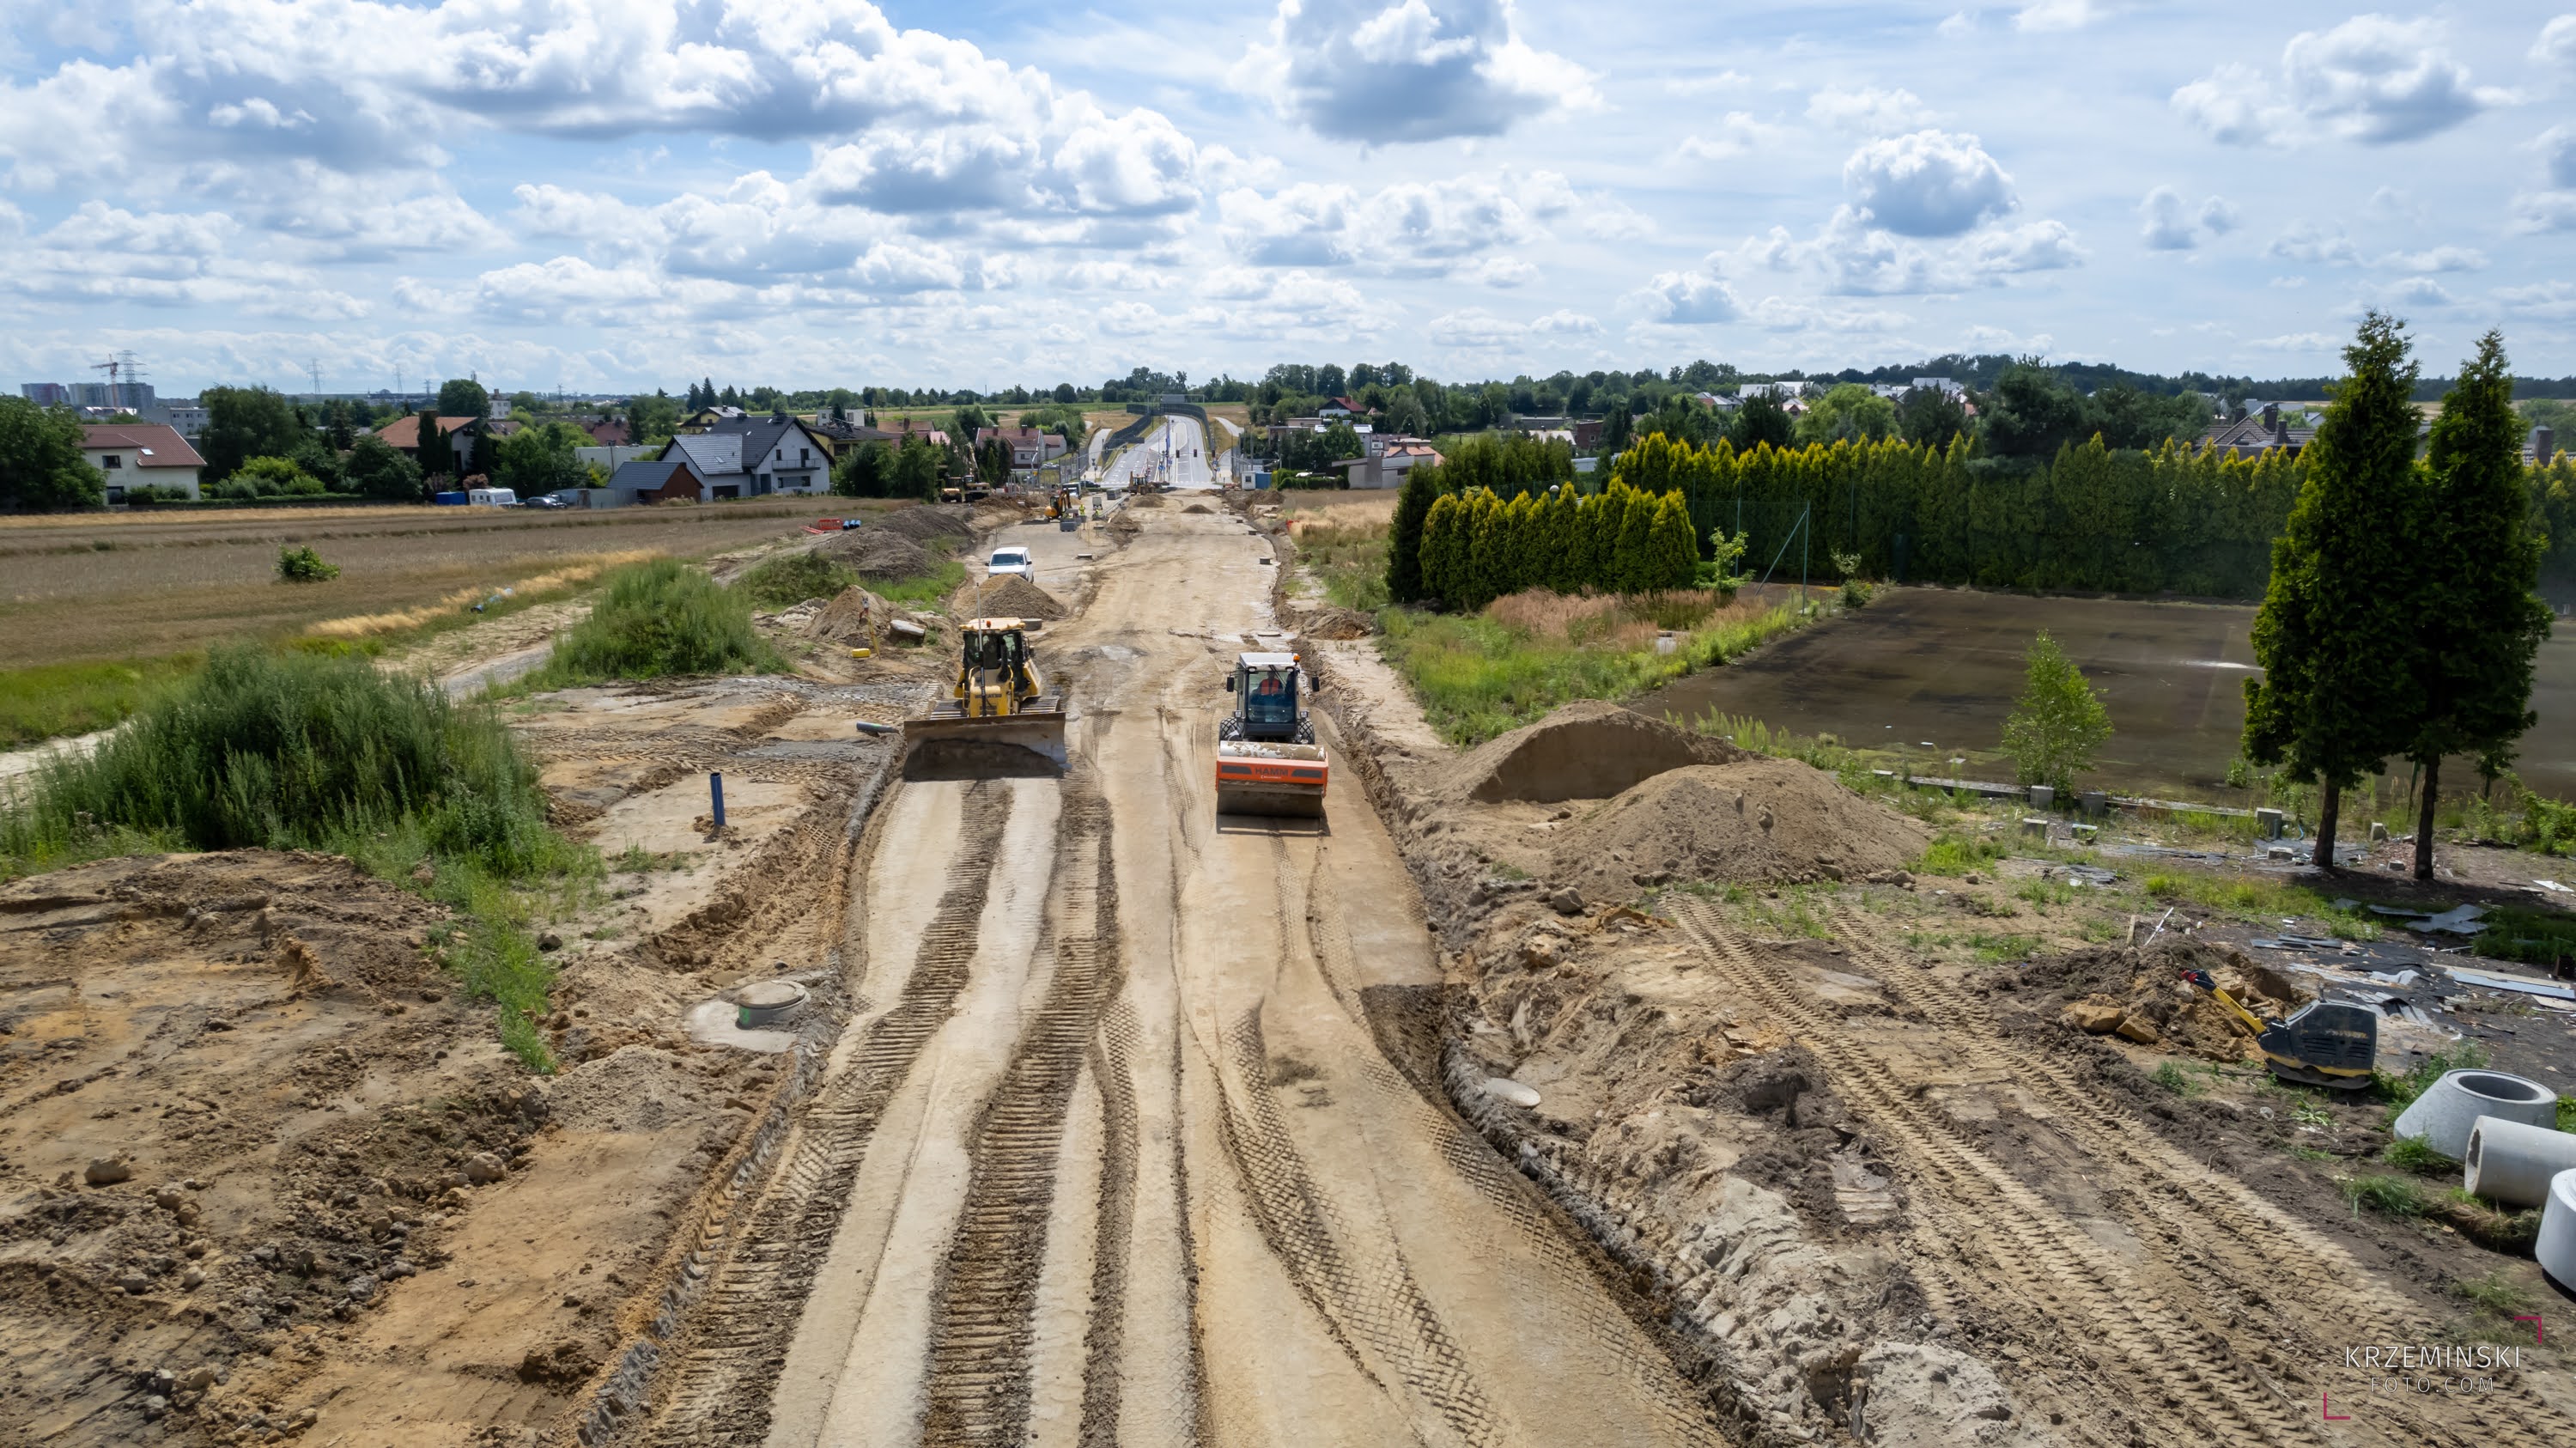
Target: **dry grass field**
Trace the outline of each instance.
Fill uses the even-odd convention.
[[[9,520],[0,529],[0,670],[200,651],[215,642],[297,635],[328,619],[433,608],[469,590],[510,587],[611,555],[649,553],[701,558],[792,535],[809,517],[851,506],[842,499],[775,504],[553,513],[419,508],[246,511],[176,518],[146,513]],[[274,578],[278,550],[308,543],[343,571],[334,581],[287,585]]]

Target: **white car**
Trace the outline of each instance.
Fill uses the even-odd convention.
[[[1007,575],[1016,575],[1034,581],[1036,567],[1029,549],[1022,547],[1007,547],[994,551],[987,564],[988,577],[996,578]]]

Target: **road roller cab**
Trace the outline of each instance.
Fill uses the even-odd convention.
[[[1242,652],[1226,686],[1234,696],[1234,710],[1220,723],[1216,775],[1217,809],[1220,814],[1259,814],[1316,817],[1323,815],[1329,766],[1324,750],[1316,744],[1304,699],[1315,687],[1296,654],[1280,652]]]

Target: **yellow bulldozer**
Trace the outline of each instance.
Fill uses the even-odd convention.
[[[1030,626],[1024,619],[995,617],[969,620],[961,626],[960,662],[949,695],[925,713],[905,719],[902,736],[908,753],[944,751],[953,757],[962,754],[971,773],[979,745],[1022,749],[1045,759],[1059,772],[1067,766],[1066,717],[1062,696],[1048,693],[1027,641]]]

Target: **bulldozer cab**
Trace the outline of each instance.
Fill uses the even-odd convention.
[[[954,695],[972,714],[1007,714],[1019,712],[1021,702],[1038,694],[1038,684],[1031,666],[1023,619],[986,618],[969,621],[961,627],[961,662]]]

